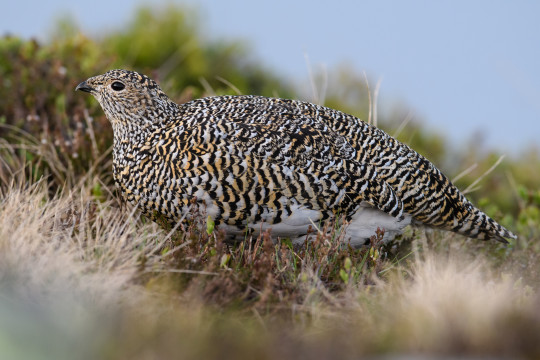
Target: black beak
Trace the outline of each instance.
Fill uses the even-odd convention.
[[[95,89],[89,86],[86,82],[87,81],[82,81],[75,89],[76,92],[77,90],[90,93],[95,90]]]

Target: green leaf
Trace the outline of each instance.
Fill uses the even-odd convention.
[[[350,272],[352,266],[352,262],[350,258],[348,257],[347,257],[344,262],[344,267],[347,272]]]
[[[526,187],[522,185],[519,185],[517,188],[518,195],[524,200],[527,201],[529,197],[529,193]]]
[[[371,247],[369,252],[370,258],[372,258],[374,260],[378,259],[379,255],[379,251],[376,249],[372,247]]]
[[[101,184],[96,182],[92,189],[92,195],[98,200],[102,202],[104,199],[105,198],[103,192],[101,185]]]
[[[223,254],[220,260],[220,267],[224,268],[228,268],[228,264],[230,259],[230,254]]]
[[[533,200],[536,204],[540,206],[540,190],[536,191],[533,195]]]
[[[208,235],[211,235],[213,232],[215,225],[215,224],[211,216],[208,216],[207,219],[206,230]]]
[[[349,275],[344,269],[340,269],[340,270],[339,274],[342,280],[345,284],[348,284],[349,280]]]

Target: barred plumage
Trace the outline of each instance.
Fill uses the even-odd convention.
[[[347,236],[353,245],[363,245],[378,227],[386,229],[385,240],[390,240],[412,222],[449,230],[480,239],[494,238],[501,241],[515,236],[472,205],[436,167],[419,154],[382,131],[350,115],[328,108],[305,102],[256,96],[225,96],[204,98],[181,105],[173,103],[154,81],[144,75],[124,70],[113,70],[78,84],[77,89],[91,93],[100,103],[112,125],[114,133],[113,166],[114,178],[126,200],[137,205],[148,216],[159,214],[174,224],[186,214],[193,199],[204,206],[217,225],[225,228],[230,235],[241,236],[248,229],[255,231],[271,227],[274,235],[302,239],[310,226],[343,215],[348,223]]]

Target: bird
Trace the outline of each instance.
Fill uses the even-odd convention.
[[[379,228],[383,230],[383,243],[390,242],[410,224],[442,229],[483,240],[493,239],[503,242],[517,237],[473,205],[445,175],[423,156],[378,128],[344,112],[302,101],[250,95],[229,95],[205,97],[178,105],[166,95],[155,80],[135,71],[116,69],[87,79],[79,84],[75,90],[90,93],[100,104],[113,129],[113,176],[122,198],[139,208],[143,215],[175,225],[185,220],[194,204],[200,205],[216,227],[224,230],[229,239],[240,239],[269,230],[273,238],[290,238],[295,244],[304,241],[311,230],[329,221],[341,221],[344,231],[343,240],[356,247],[368,245]]]

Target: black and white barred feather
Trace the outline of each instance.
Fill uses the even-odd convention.
[[[241,235],[248,229],[255,231],[271,227],[274,235],[302,239],[310,226],[343,215],[349,224],[347,235],[353,244],[361,245],[380,227],[386,229],[385,240],[390,240],[411,222],[453,231],[474,238],[504,240],[515,236],[469,202],[465,197],[433,164],[410,148],[378,129],[353,116],[328,108],[305,102],[256,96],[226,96],[203,98],[181,105],[173,103],[154,81],[139,73],[123,70],[113,70],[82,82],[76,89],[90,92],[99,101],[113,127],[114,135],[113,166],[114,177],[125,199],[139,206],[146,215],[153,216],[157,213],[175,224],[189,209],[192,198],[204,205],[217,226],[224,227],[231,235]]]

